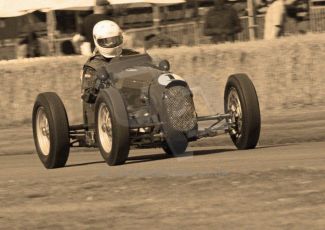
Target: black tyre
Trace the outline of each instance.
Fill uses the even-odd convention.
[[[129,152],[129,127],[128,116],[123,99],[118,90],[112,87],[107,89],[101,90],[97,98],[95,106],[96,135],[100,151],[107,164],[112,166],[117,165],[123,164],[127,159]]]
[[[253,84],[246,74],[237,74],[229,77],[226,85],[224,97],[225,112],[232,114],[232,121],[235,123],[234,128],[230,135],[233,142],[238,149],[248,149],[255,148],[257,144],[259,139],[261,123],[259,103],[255,88]]]
[[[55,168],[64,167],[66,163],[69,156],[70,145],[69,132],[69,125],[67,116],[65,108],[62,102],[56,93],[50,92],[46,92],[38,95],[34,104],[32,117],[33,135],[36,148],[39,157],[42,162],[46,168],[50,169]]]
[[[174,156],[174,153],[173,152],[166,142],[165,141],[162,145],[162,148],[166,154],[166,155],[170,156]]]
[[[183,144],[177,145],[177,148],[174,147],[174,148],[170,146],[167,142],[163,142],[162,144],[162,148],[166,154],[167,155],[171,157],[174,157],[181,156],[186,152],[187,144],[186,142],[185,146],[183,142],[181,143]]]

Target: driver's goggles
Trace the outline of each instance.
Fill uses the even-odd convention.
[[[123,39],[122,35],[120,35],[116,36],[107,38],[97,39],[98,45],[104,48],[114,48],[122,44],[123,43]]]

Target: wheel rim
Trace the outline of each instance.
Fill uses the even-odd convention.
[[[106,104],[102,103],[103,104],[100,104],[98,115],[98,134],[101,145],[105,152],[110,153],[112,148],[112,126],[110,113]]]
[[[243,124],[242,117],[242,109],[240,99],[238,93],[236,89],[232,87],[229,92],[228,96],[227,105],[228,112],[229,114],[230,112],[232,121],[235,125],[234,130],[236,132],[232,135],[236,137],[236,139],[240,138],[242,131],[242,122]]]
[[[50,152],[50,135],[49,124],[48,119],[45,112],[44,107],[39,107],[37,111],[36,120],[36,129],[38,144],[41,151],[43,155],[47,156]]]

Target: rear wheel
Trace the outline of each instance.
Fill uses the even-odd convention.
[[[63,104],[58,95],[52,92],[46,92],[38,95],[35,102],[33,110],[32,120],[33,126],[33,132],[34,140],[37,152],[40,159],[44,166],[49,169],[53,168],[64,167],[68,158],[70,149],[69,126],[67,115]]]
[[[230,135],[233,142],[238,149],[248,149],[255,148],[257,144],[259,139],[261,122],[259,104],[258,99],[255,88],[253,84],[246,74],[238,74],[230,76],[227,82],[225,90],[224,100],[225,108],[225,112],[231,114],[231,119],[234,125],[232,130],[230,131]]]
[[[123,164],[127,159],[129,152],[129,130],[128,117],[124,102],[119,92],[115,89],[111,87],[100,92],[97,98],[95,108],[96,128],[97,140],[101,154],[107,163],[110,166]]]

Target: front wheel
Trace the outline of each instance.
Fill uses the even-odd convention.
[[[119,165],[124,163],[127,159],[129,152],[129,130],[128,115],[122,97],[118,91],[111,87],[100,91],[96,101],[95,108],[96,130],[97,140],[102,157],[104,158],[108,165]]]
[[[259,103],[255,88],[253,84],[246,74],[237,74],[229,77],[226,85],[224,97],[225,112],[231,114],[231,121],[233,125],[232,129],[230,131],[230,135],[233,142],[238,149],[250,149],[255,148],[257,144],[259,139],[261,123]]]
[[[174,154],[172,150],[169,146],[167,142],[165,142],[162,144],[162,148],[167,155],[168,156],[172,156],[170,157],[174,156]]]
[[[35,102],[33,110],[32,119],[33,132],[34,140],[37,152],[40,159],[44,166],[49,169],[54,168],[64,167],[67,161],[69,154],[70,146],[69,129],[69,125],[67,116],[65,108],[62,102],[56,93],[50,92],[46,92],[38,95]]]

